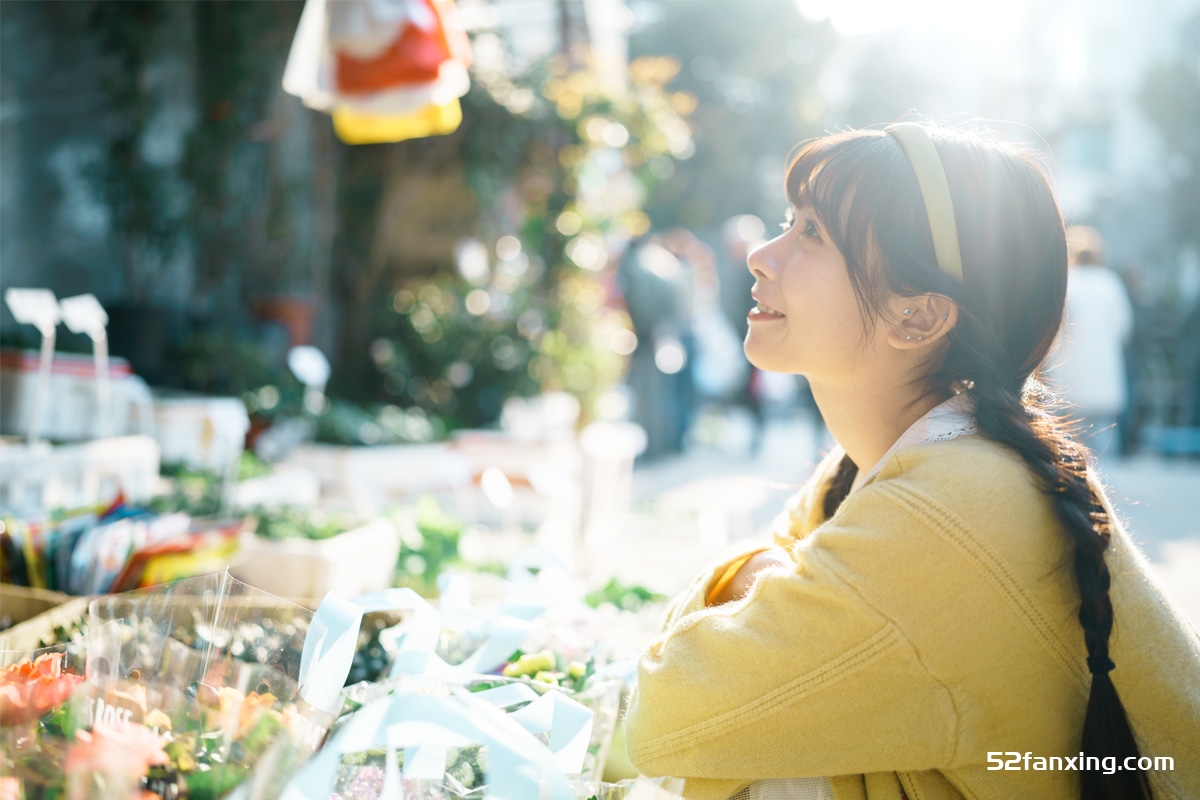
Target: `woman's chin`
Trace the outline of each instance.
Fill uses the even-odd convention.
[[[747,359],[752,366],[759,370],[771,372],[793,372],[786,358],[782,358],[775,346],[769,346],[761,342],[756,342],[752,331],[745,340],[743,349]]]

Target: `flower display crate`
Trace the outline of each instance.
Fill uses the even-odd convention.
[[[229,570],[235,577],[254,587],[278,596],[320,598],[332,589],[349,598],[390,586],[400,547],[399,534],[389,519],[379,518],[361,526],[324,540],[290,539],[272,542],[249,531],[243,533],[239,561]]]
[[[322,444],[307,444],[296,449],[287,460],[286,467],[303,469],[318,476],[323,504],[333,507],[362,508],[382,508],[390,503],[408,502],[425,493],[433,493],[441,499],[452,498],[471,487],[471,463],[444,443],[371,446],[349,446]]]
[[[84,506],[109,501],[120,491],[128,501],[135,502],[150,498],[157,484],[160,466],[160,450],[154,439],[147,436],[121,436],[71,444],[53,446],[43,440],[32,444],[0,442],[0,504],[9,509],[43,509]]]
[[[47,641],[52,637],[56,627],[68,627],[86,616],[88,598],[71,597],[57,592],[0,583],[0,615],[11,617],[16,624],[7,630],[0,632],[0,651],[26,651],[39,648],[41,641]]]

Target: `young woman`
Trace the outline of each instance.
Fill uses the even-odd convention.
[[[672,603],[663,631],[644,654],[626,722],[630,758],[645,774],[681,777],[686,798],[827,798],[863,800],[1200,798],[1200,638],[1158,589],[1089,467],[1089,453],[1073,440],[1037,372],[1061,325],[1067,281],[1067,250],[1062,217],[1045,173],[1035,158],[988,135],[909,123],[821,138],[800,149],[786,179],[792,218],[784,233],[748,257],[755,283],[745,353],[761,369],[803,374],[838,445],[775,525],[774,541],[723,559]]]

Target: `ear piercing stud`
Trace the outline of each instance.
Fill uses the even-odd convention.
[[[942,318],[943,320],[947,320],[948,318],[948,314],[944,314]]]
[[[911,340],[911,335],[906,335],[906,340]]]
[[[904,308],[903,314],[907,316],[911,314],[911,309],[906,308],[905,310]]]
[[[917,337],[918,341],[919,341],[923,339],[923,336],[919,336]]]

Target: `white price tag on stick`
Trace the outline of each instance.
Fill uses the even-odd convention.
[[[102,438],[113,434],[113,422],[111,408],[111,389],[109,384],[107,326],[108,316],[96,297],[89,293],[68,298],[64,298],[59,301],[63,322],[74,333],[83,333],[90,337],[93,343],[97,388],[97,435]]]
[[[60,307],[54,293],[47,289],[25,288],[8,288],[5,292],[5,300],[17,322],[36,326],[43,336],[51,336],[62,317]]]
[[[4,298],[18,323],[34,325],[42,335],[38,372],[27,434],[30,446],[38,440],[44,407],[47,400],[50,373],[53,361],[57,326],[61,317],[60,307],[54,294],[50,290],[31,288],[8,288]]]
[[[67,327],[74,333],[83,333],[94,339],[103,338],[108,321],[108,315],[94,295],[90,294],[84,294],[68,298],[64,298],[59,301],[62,320]]]

